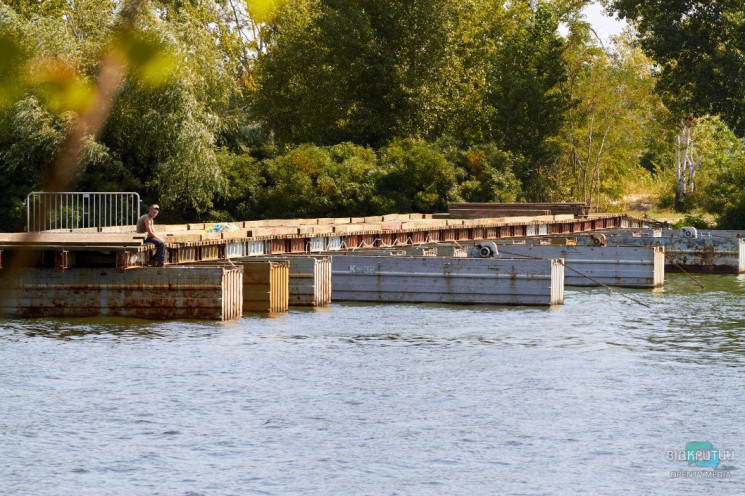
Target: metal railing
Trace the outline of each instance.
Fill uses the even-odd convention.
[[[33,192],[28,195],[26,201],[27,215],[26,232],[36,232],[52,230],[60,230],[69,231],[81,229],[99,229],[108,227],[127,226],[135,225],[140,215],[140,198],[138,193],[130,192]]]

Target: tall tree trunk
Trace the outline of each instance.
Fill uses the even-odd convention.
[[[695,193],[695,175],[701,164],[701,159],[700,154],[696,161],[695,166],[692,161],[689,169],[688,184],[688,190],[691,194]]]
[[[601,157],[603,153],[606,140],[612,125],[613,124],[609,124],[604,131],[598,150],[594,158],[594,167],[592,173],[590,187],[590,200],[588,205],[592,210],[593,196],[594,196],[596,204],[596,212],[599,207],[600,191],[600,171]]]
[[[676,147],[675,151],[676,171],[677,187],[674,208],[677,210],[681,208],[683,199],[684,199],[686,192],[685,173],[685,169],[684,165],[685,159],[682,155],[682,143],[684,139],[683,134],[685,132],[682,132],[676,136]]]
[[[695,174],[697,169],[700,164],[700,157],[694,161],[694,142],[691,136],[691,133],[695,120],[692,114],[688,114],[682,122],[682,129],[676,140],[676,163],[677,185],[675,204],[676,210],[681,208],[683,201],[688,194],[694,192],[695,188]]]
[[[590,165],[590,157],[592,152],[593,140],[593,135],[594,115],[591,115],[590,126],[588,137],[587,154],[587,160],[585,164],[582,182],[583,194],[583,202],[591,205],[592,201],[592,191],[590,188],[590,193],[588,198],[588,173]]]

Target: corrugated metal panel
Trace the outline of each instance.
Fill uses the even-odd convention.
[[[304,253],[306,250],[306,244],[308,244],[305,238],[294,238],[289,240],[289,249],[290,253]]]
[[[324,251],[325,249],[325,238],[311,238],[310,241],[310,251],[313,252],[317,252]]]
[[[288,241],[287,239],[272,239],[268,240],[269,248],[269,253],[274,254],[279,254],[286,253],[290,250],[287,249]]]
[[[652,247],[603,247],[548,245],[498,245],[500,256],[509,257],[524,257],[548,259],[566,259],[565,282],[567,286],[594,286],[603,285],[630,287],[660,287],[664,281],[664,253]]]
[[[551,268],[551,287],[550,304],[553,305],[564,304],[564,289],[566,277],[565,266],[565,261],[562,259],[557,259],[555,260],[551,260],[552,267]]]
[[[534,305],[559,304],[563,302],[563,278],[558,273],[562,266],[555,261],[535,260],[417,257],[381,257],[343,256],[332,259],[333,275],[334,301],[442,302],[447,303]]]
[[[318,264],[316,266],[316,281],[321,281],[321,285],[318,285],[320,290],[319,295],[319,305],[326,305],[332,303],[332,257],[325,257],[320,259]]]
[[[541,224],[537,226],[537,234],[540,235],[548,235],[549,233],[549,225],[543,224]]]
[[[263,255],[267,253],[266,246],[266,241],[250,241],[246,243],[246,255]]]
[[[211,245],[203,245],[199,248],[200,252],[199,259],[202,260],[215,260],[223,258],[221,255],[221,246],[218,244],[213,244]]]
[[[324,306],[330,304],[331,264],[331,257],[294,257],[290,259],[290,274],[289,291],[290,305],[307,306]]]
[[[536,236],[537,234],[537,230],[535,225],[527,225],[525,231],[525,235],[528,236]],[[495,238],[498,237],[495,235],[493,236],[489,236]]]
[[[235,300],[240,296],[240,291],[235,291],[235,285],[243,280],[241,268],[205,267],[171,267],[164,268],[139,268],[118,272],[113,268],[76,268],[63,271],[41,268],[27,268],[17,273],[12,281],[3,280],[2,284],[11,289],[2,300],[2,312],[21,317],[52,317],[119,316],[152,319],[185,319],[224,320],[238,317],[235,310],[241,303]]]
[[[326,249],[330,251],[334,251],[341,250],[342,248],[342,238],[340,237],[328,237],[330,238],[326,238],[327,244]]]
[[[237,257],[241,257],[245,255],[245,243],[241,242],[232,242],[227,244],[226,249],[226,255],[228,258]]]
[[[289,301],[290,305],[306,306],[319,306],[318,295],[318,284],[319,282],[316,278],[316,271],[317,259],[313,257],[294,257],[289,260]]]
[[[289,261],[289,305],[294,306],[325,306],[331,302],[331,256],[290,256],[276,258],[260,257],[259,261]]]
[[[243,311],[243,266],[237,266],[235,267],[223,267],[223,309],[222,320],[231,320],[241,318]]]
[[[424,231],[413,232],[408,234],[407,240],[412,244],[418,244],[427,242],[429,237],[429,233]]]
[[[655,265],[654,287],[661,287],[664,285],[665,273],[665,253],[663,247],[654,247],[655,253],[654,252],[655,260]]]
[[[288,311],[289,303],[289,262],[272,262],[273,267],[270,273],[271,279],[272,289],[276,289],[276,293],[277,297],[270,300],[271,302],[269,313],[279,313]]]
[[[243,266],[244,271],[243,278],[243,311],[279,313],[288,311],[289,301],[289,261],[242,261],[238,264]]]

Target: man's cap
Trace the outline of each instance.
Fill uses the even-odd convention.
[[[150,206],[150,209],[159,210],[159,208],[160,208],[158,204],[154,204]]]

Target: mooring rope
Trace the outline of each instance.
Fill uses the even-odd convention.
[[[610,286],[595,279],[568,265],[564,259],[563,264],[565,268],[570,270],[607,289],[611,292],[626,298],[634,302],[647,308],[651,308],[651,306],[615,289]],[[520,254],[505,251],[500,248],[498,253],[502,253],[520,258],[531,259],[535,260],[548,261],[553,260],[551,259]]]
[[[681,266],[670,256],[666,253],[664,253],[666,259],[667,259],[677,268],[684,274],[700,287],[701,289],[705,289],[705,287],[695,278],[689,273]]]

